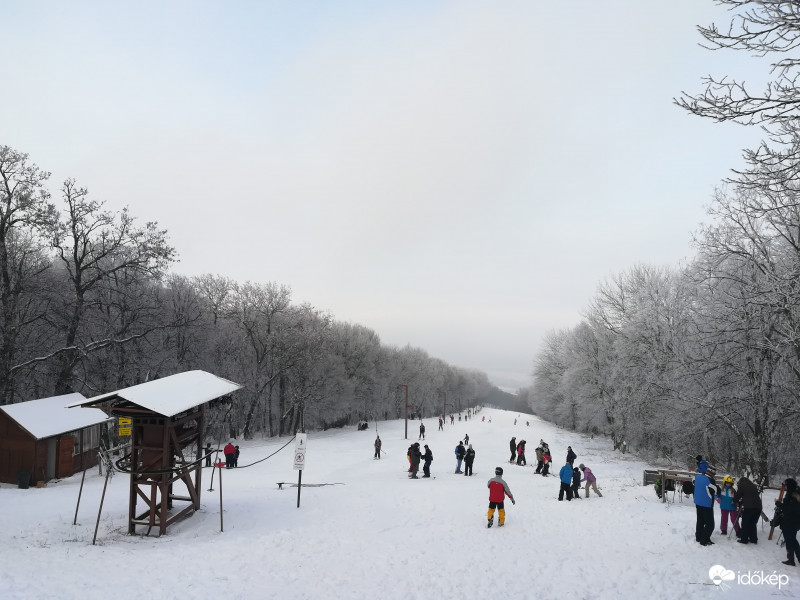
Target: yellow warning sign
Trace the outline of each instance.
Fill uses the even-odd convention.
[[[130,427],[120,427],[118,430],[118,435],[121,436],[131,436],[132,432],[132,428]]]
[[[120,417],[119,416],[118,421],[119,426],[128,426],[132,424],[132,418],[128,417]]]

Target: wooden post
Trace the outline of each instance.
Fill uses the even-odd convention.
[[[111,471],[108,468],[107,471],[99,509],[96,524],[93,540],[92,544],[95,545],[96,538],[103,505],[104,501],[104,497],[106,492],[107,485]]]
[[[76,506],[76,509],[74,518],[73,525],[76,525],[79,506],[81,498],[85,477],[85,471],[84,469],[82,476],[81,482],[79,490],[79,494]]]

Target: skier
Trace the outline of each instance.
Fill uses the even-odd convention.
[[[591,487],[600,498],[602,495],[598,489],[596,483],[596,478],[590,468],[586,467],[581,463],[578,468],[583,472],[584,476],[585,486],[585,497],[588,498],[589,496],[589,488]]]
[[[570,466],[573,466],[574,462],[574,461],[577,457],[573,450],[572,450],[571,446],[568,446],[566,461]]]
[[[757,486],[746,477],[740,478],[738,488],[734,495],[734,504],[742,506],[742,519],[737,541],[744,544],[751,543],[757,543],[757,522],[762,510],[762,503]],[[695,496],[697,493],[697,488],[695,488]],[[701,461],[701,466],[706,462]]]
[[[450,416],[451,424],[452,426],[454,423],[454,419],[455,421],[454,415],[451,414]]]
[[[442,431],[443,431],[443,424],[444,422],[443,417],[439,417],[439,430]]]
[[[465,434],[464,439],[464,444],[467,445],[469,444],[469,438],[468,434]]]
[[[566,463],[560,470],[559,475],[561,483],[558,498],[559,501],[563,501],[564,494],[566,491],[567,501],[571,501],[572,497],[572,488],[571,488],[573,472],[570,464]]]
[[[542,462],[543,460],[543,467],[541,473],[542,476],[547,476],[549,473],[550,464],[552,460],[550,453],[548,448],[544,448],[543,451]]]
[[[526,440],[522,439],[517,446],[517,465],[526,465],[525,450]]]
[[[374,458],[379,459],[382,457],[380,456],[382,443],[380,438],[378,435],[374,443],[375,454],[374,452]]]
[[[418,441],[411,446],[410,454],[411,466],[411,474],[410,478],[418,479],[417,474],[418,473],[421,454]]]
[[[572,487],[572,492],[575,499],[581,498],[579,492],[581,479],[582,478],[581,471],[576,467],[573,468]]]
[[[411,460],[412,452],[413,445],[414,444],[410,445],[407,452],[407,457],[409,462],[409,466],[408,473],[412,472],[412,458]]]
[[[713,483],[706,473],[708,466],[704,460],[699,463],[697,469],[698,473],[694,479],[694,500],[696,507],[696,526],[695,537],[697,542],[704,547],[715,543],[710,539],[714,528],[714,522],[713,499],[720,490]]]
[[[511,452],[510,464],[515,462],[516,454],[517,443],[516,442],[516,436],[512,437],[509,443],[509,447]]]
[[[472,445],[470,444],[465,456],[464,461],[465,466],[464,471],[465,476],[470,476],[473,474],[472,469],[475,456],[475,452]]]
[[[466,450],[463,444],[460,440],[455,449],[455,454],[457,461],[457,466],[455,472],[456,474],[462,473],[461,469],[461,465],[462,461],[466,454]]]
[[[432,453],[427,444],[423,446],[425,447],[425,452],[422,456],[422,460],[424,460],[423,470],[424,474],[423,477],[428,478],[430,477],[430,465],[433,459]]]
[[[421,421],[419,431],[419,438],[417,439],[425,439],[425,427],[423,423]]]
[[[798,485],[795,479],[789,478],[782,483],[785,486],[784,497],[782,501],[776,500],[776,505],[779,505],[782,514],[780,522],[780,527],[783,534],[786,545],[787,555],[787,560],[781,563],[790,566],[796,566],[795,555],[800,561],[800,544],[798,544],[797,535],[800,524],[800,493],[798,490]]]
[[[540,474],[542,470],[543,464],[543,450],[540,443],[535,450],[537,461],[537,466],[535,472],[536,474]]]
[[[500,467],[496,467],[495,472],[495,477],[488,481],[487,486],[490,491],[489,495],[488,528],[492,528],[494,520],[493,518],[496,507],[499,512],[499,526],[503,528],[505,519],[504,500],[507,495],[511,500],[512,504],[516,504],[513,496],[507,484],[502,477],[504,470]]]
[[[734,530],[738,537],[739,528],[738,521],[738,511],[736,506],[733,501],[735,490],[733,486],[734,480],[732,476],[726,476],[723,480],[723,487],[720,494],[717,497],[717,501],[720,505],[721,513],[721,535],[727,535],[727,529],[728,519],[732,524]]]
[[[224,448],[224,453],[226,461],[226,468],[231,469],[234,463],[235,457],[234,459],[235,453],[235,448],[231,441]]]

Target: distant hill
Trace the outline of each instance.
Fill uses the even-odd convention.
[[[531,414],[531,407],[522,399],[518,396],[502,390],[496,387],[492,387],[484,400],[484,405],[510,411],[522,412]]]

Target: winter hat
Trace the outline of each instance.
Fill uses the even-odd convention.
[[[425,448],[429,448],[428,447],[427,443],[426,445],[424,445]]]
[[[579,463],[579,469],[583,470],[584,468],[585,470],[585,466],[582,462],[580,465]]]
[[[469,444],[469,449],[472,449],[473,448],[472,444]]]
[[[701,460],[699,464],[698,463],[697,471],[700,473],[705,473],[708,469],[708,464],[705,460]]]
[[[798,485],[796,480],[792,478],[789,478],[785,480],[784,485],[786,486],[786,490],[790,493],[792,493],[797,489]]]

